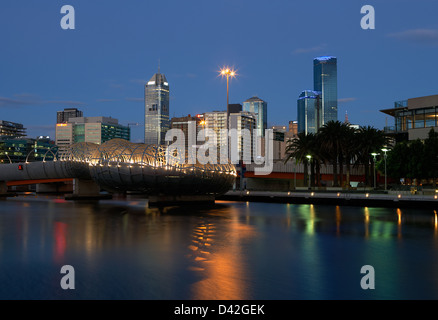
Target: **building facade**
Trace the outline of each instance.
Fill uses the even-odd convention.
[[[257,97],[253,97],[243,102],[243,104],[242,111],[246,112],[250,112],[256,114],[257,120],[257,129],[256,131],[258,136],[263,137],[265,136],[265,131],[267,128],[267,102],[266,102],[261,99]]]
[[[185,149],[188,150],[193,147],[196,148],[197,144],[196,140],[198,136],[200,130],[205,127],[204,114],[199,114],[195,116],[190,115],[183,117],[173,117],[171,120],[171,129],[179,129],[184,133],[184,137]],[[194,143],[194,146],[189,144]]]
[[[321,106],[320,108],[321,126],[330,121],[338,121],[338,109],[337,74],[337,58],[332,56],[323,56],[321,57],[314,58],[314,91],[321,93]]]
[[[56,155],[57,149],[55,142],[48,137],[39,137],[35,139],[20,137],[18,138],[4,138],[0,139],[0,163],[10,163],[40,161],[52,161]]]
[[[75,143],[82,142],[89,142],[97,144],[101,144],[112,139],[119,139],[130,140],[130,128],[119,124],[117,119],[109,117],[81,117],[77,118],[70,118],[67,123],[58,123],[56,126],[56,144],[59,149],[59,153],[64,153],[69,146]]]
[[[237,149],[238,155],[240,160],[244,160],[251,161],[253,158],[253,137],[254,133],[258,131],[257,124],[257,116],[255,113],[242,111],[237,113],[230,113],[229,121],[229,125],[230,129],[235,129],[237,138]],[[229,153],[231,157],[231,148],[233,145],[230,139],[230,145]],[[232,137],[228,137],[231,139]]]
[[[0,120],[0,137],[7,137],[11,138],[18,137],[22,137],[26,136],[26,128],[24,128],[23,124],[16,123],[8,121]]]
[[[165,133],[170,129],[169,110],[169,85],[165,76],[159,72],[154,74],[145,86],[145,143],[150,144],[165,145]]]
[[[305,132],[305,134],[316,133],[322,124],[321,109],[321,93],[319,92],[308,90],[304,90],[300,95],[297,101],[298,132]]]
[[[58,111],[57,114],[57,123],[67,123],[70,118],[74,118],[83,117],[83,112],[79,110],[76,108],[66,108],[62,111]]]
[[[394,137],[397,141],[406,140],[426,139],[431,128],[438,132],[438,95],[432,95],[430,96],[424,96],[395,102],[393,108],[381,110],[380,111],[390,116],[394,117],[394,126],[387,126],[384,130],[386,134]]]

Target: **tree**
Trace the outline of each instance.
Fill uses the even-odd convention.
[[[428,178],[432,178],[433,187],[436,188],[436,180],[438,177],[438,133],[432,128],[429,132],[428,137],[425,141],[424,149],[424,153],[425,160],[424,158],[425,166],[427,171],[426,174]]]
[[[314,149],[314,145],[315,135],[310,133],[306,135],[305,132],[300,132],[296,137],[289,141],[285,151],[287,155],[284,161],[285,163],[294,157],[297,163],[304,163],[304,178],[305,182],[308,178],[308,166],[309,162],[307,156],[307,155],[311,155]]]
[[[333,166],[333,186],[339,186],[338,177],[338,166],[340,154],[341,147],[342,127],[343,124],[339,121],[329,121],[321,127],[319,133],[321,136],[321,148],[323,148],[328,160]]]
[[[357,142],[357,156],[356,165],[363,165],[365,173],[365,186],[371,186],[371,175],[373,171],[371,165],[374,161],[371,154],[374,153],[381,153],[381,149],[389,144],[389,139],[385,136],[384,132],[373,127],[369,126],[363,126],[359,128],[356,134]]]

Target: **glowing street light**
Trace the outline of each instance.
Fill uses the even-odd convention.
[[[229,106],[229,80],[230,76],[232,78],[236,76],[236,71],[233,69],[229,67],[225,67],[220,70],[220,74],[222,77],[226,76],[227,82],[227,122],[226,124],[228,128],[228,124]]]
[[[306,159],[307,158],[309,162],[308,169],[308,188],[310,191],[311,187],[311,183],[310,185],[311,177],[310,167],[310,163],[312,156],[310,155],[306,155]]]
[[[376,159],[377,155],[381,155],[378,153],[371,153],[372,157],[373,155],[373,159],[374,175],[374,189],[376,189],[376,165],[375,167]]]
[[[386,166],[387,153],[389,150],[390,149],[383,148],[380,150],[384,152],[385,168],[385,192],[387,189],[387,164]]]

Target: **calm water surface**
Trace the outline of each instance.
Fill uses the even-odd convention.
[[[212,207],[175,207],[164,210],[147,209],[147,202],[139,198],[94,202],[67,202],[60,198],[29,195],[0,201],[0,299],[438,299],[438,227],[436,213],[432,210],[420,210],[260,203],[218,202]],[[72,265],[75,271],[75,290],[63,290],[59,283],[63,276],[60,272],[62,265]],[[363,275],[359,271],[364,264],[375,268],[375,290],[362,290],[360,284]]]

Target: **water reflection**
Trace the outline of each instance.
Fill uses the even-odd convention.
[[[409,297],[421,291],[423,296],[438,298],[438,288],[427,286],[438,281],[438,219],[436,211],[311,205],[219,202],[213,207],[194,206],[150,209],[144,199],[92,202],[67,202],[60,199],[33,198],[28,196],[24,199],[0,202],[0,270],[0,281],[4,288],[19,288],[15,294],[0,288],[0,298],[59,298],[59,268],[66,263],[79,267],[82,290],[76,290],[73,297],[83,299],[93,298],[110,299],[287,299],[364,298],[364,294],[358,287],[359,267],[365,264],[374,265],[383,282],[373,298]],[[28,272],[24,278],[20,271],[33,268],[37,273]],[[418,272],[419,277],[410,278],[413,271]],[[431,281],[420,277],[427,273]],[[40,277],[47,277],[40,285]]]

